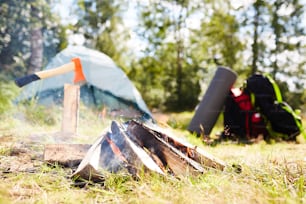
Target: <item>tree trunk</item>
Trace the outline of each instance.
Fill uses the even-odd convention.
[[[177,24],[176,36],[177,52],[176,65],[177,63],[176,72],[176,87],[177,101],[177,105],[176,109],[181,109],[183,104],[183,97],[184,97],[182,93],[182,81],[183,75],[182,71],[183,67],[183,58],[184,52],[183,41],[183,37],[181,31],[181,30],[184,26],[183,25],[184,21],[182,12],[181,10]]]
[[[259,59],[258,58],[258,31],[260,16],[260,6],[258,1],[256,1],[254,5],[255,13],[254,21],[253,24],[254,28],[254,32],[252,48],[253,59],[252,60],[252,69],[251,74],[255,74],[257,72],[258,66],[257,68],[257,63]]]
[[[42,33],[41,28],[35,28],[31,30],[31,37],[30,42],[31,40],[31,54],[29,64],[28,74],[30,74],[41,70],[43,61],[43,37]]]
[[[41,21],[42,21],[40,14],[40,11],[39,4],[32,4],[31,7],[31,26],[32,28],[30,32],[31,53],[30,60],[29,58],[29,63],[28,74],[32,74],[33,73],[41,70],[43,61],[43,38]]]
[[[272,69],[273,67],[272,73],[272,77],[275,78],[276,74],[277,73],[279,69],[278,62],[278,54],[282,51],[280,47],[280,39],[283,31],[279,22],[280,18],[278,14],[278,12],[282,5],[282,2],[278,1],[277,0],[274,4],[275,9],[273,13],[272,22],[272,27],[275,37],[274,44],[275,42],[275,48],[276,49],[272,50],[272,54],[273,54],[275,59],[274,60],[272,64]]]

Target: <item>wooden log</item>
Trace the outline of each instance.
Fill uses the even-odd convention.
[[[121,125],[113,120],[110,130],[104,133],[91,147],[73,175],[79,177],[95,181],[104,179],[103,175],[105,171],[116,173],[122,171],[126,171],[136,177],[140,171],[149,170],[157,172],[161,174],[169,173],[178,176],[195,175],[206,172],[206,168],[214,168],[222,170],[225,166],[224,162],[213,157],[205,151],[186,142],[181,141],[172,135],[171,136],[154,126],[145,125],[133,120]]]
[[[99,170],[99,162],[101,147],[101,143],[105,140],[104,135],[107,133],[103,133],[102,135],[90,148],[81,162],[77,169],[72,175],[72,177],[81,178],[94,181],[102,181],[104,180],[103,175]]]
[[[150,152],[158,157],[165,167],[168,167],[171,173],[175,175],[194,175],[205,172],[203,168],[200,164],[193,160],[189,158],[174,147],[155,135],[154,133],[140,124],[132,120],[127,127],[127,133],[131,140],[138,144],[140,146],[149,150]]]
[[[44,160],[46,163],[53,164],[58,164],[62,165],[66,167],[75,167],[79,165],[85,156],[91,145],[87,144],[47,144],[46,146],[45,144],[44,155]]]
[[[222,170],[225,168],[226,164],[225,162],[215,157],[204,150],[185,141],[177,137],[176,137],[168,132],[166,133],[164,130],[157,126],[153,125],[148,126],[148,125],[147,125],[134,120],[130,121],[130,125],[135,125],[142,126],[145,130],[150,132],[157,137],[161,139],[191,159],[199,163],[203,166],[209,168],[213,168],[217,169]]]
[[[106,171],[115,173],[127,170],[131,175],[137,176],[139,172],[143,170],[151,170],[159,173],[164,175],[164,173],[148,154],[141,148],[133,143],[126,135],[122,129],[119,124],[113,121],[111,125],[111,132],[107,132],[102,135],[92,146],[89,150],[76,171],[74,172],[73,176],[81,177],[86,179],[95,180],[100,180],[100,178],[103,178],[103,172]]]
[[[148,154],[144,149],[136,144],[129,138],[124,129],[119,123],[115,122],[113,122],[111,126],[112,134],[111,133],[111,138],[114,143],[120,150],[123,157],[125,158],[127,163],[133,168],[132,170],[136,173],[143,170],[143,169],[147,170],[151,170],[161,174],[165,174],[162,170],[156,163]]]
[[[69,134],[74,137],[77,133],[79,107],[80,95],[80,87],[79,85],[65,84],[64,87],[64,96],[63,109],[63,113],[61,131],[65,135]]]

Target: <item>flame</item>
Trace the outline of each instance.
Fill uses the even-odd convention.
[[[116,144],[110,139],[108,135],[106,135],[106,140],[109,144],[111,148],[115,155],[119,157],[120,159],[121,160],[127,163],[128,163],[128,162],[125,157],[124,157],[122,153]]]

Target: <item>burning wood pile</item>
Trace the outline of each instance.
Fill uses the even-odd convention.
[[[113,120],[110,130],[103,134],[89,149],[77,169],[72,176],[74,176],[95,181],[103,179],[103,171],[115,172],[126,171],[136,177],[142,171],[153,171],[165,175],[195,175],[204,173],[206,168],[214,168],[219,170],[223,170],[225,166],[224,162],[212,156],[201,149],[167,134],[162,129],[155,125],[148,125],[139,122],[132,120],[122,124],[114,121]]]

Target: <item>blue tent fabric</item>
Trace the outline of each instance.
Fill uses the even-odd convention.
[[[103,53],[96,50],[90,49],[83,46],[70,46],[57,54],[47,65],[45,69],[50,69],[58,67],[70,62],[74,58],[80,58],[84,73],[87,83],[81,87],[81,95],[90,95],[96,93],[91,100],[93,100],[100,105],[100,103],[104,103],[111,108],[116,109],[121,108],[116,105],[118,100],[122,104],[126,104],[122,108],[133,106],[139,111],[147,116],[151,117],[151,114],[139,92],[123,71],[116,65],[112,59]],[[54,102],[55,98],[61,98],[63,87],[65,83],[73,83],[74,76],[74,72],[69,72],[64,74],[38,81],[36,81],[24,87],[20,95],[17,100],[19,101],[25,99],[36,97],[40,100],[46,103]],[[91,94],[89,90],[93,91]]]

